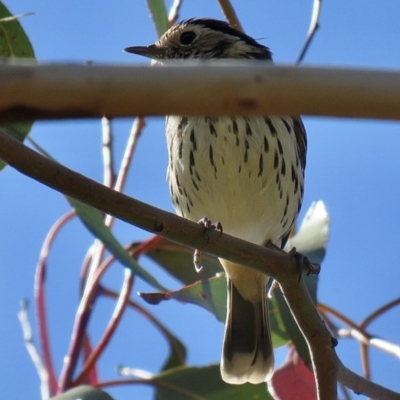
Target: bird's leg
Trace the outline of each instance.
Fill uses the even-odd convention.
[[[220,235],[221,236],[223,232],[223,228],[221,223],[219,222],[212,223],[208,218],[204,217],[198,221],[198,224],[202,225],[204,228],[204,234],[206,238],[208,243],[209,239],[209,235],[211,230],[215,230],[219,231]],[[200,273],[203,267],[201,264],[202,252],[197,249],[194,251],[193,260],[196,272]]]
[[[307,277],[308,276],[312,274],[319,274],[321,268],[319,264],[314,264],[309,261],[308,257],[307,257],[300,253],[296,251],[296,248],[292,248],[289,252],[288,254],[296,261],[299,274],[299,282],[302,276],[304,273]]]

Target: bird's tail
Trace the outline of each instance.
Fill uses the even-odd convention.
[[[268,310],[266,299],[266,288],[259,301],[255,302],[244,299],[235,286],[231,279],[227,279],[228,295],[227,314],[221,364],[221,374],[224,381],[231,384],[242,384],[248,382],[255,384],[267,381],[273,373],[274,365],[274,356],[269,327]]]

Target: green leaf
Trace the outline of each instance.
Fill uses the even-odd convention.
[[[158,400],[217,400],[224,399],[235,400],[252,399],[273,400],[273,397],[268,393],[266,384],[252,385],[253,384],[235,385],[230,385],[222,381],[220,371],[219,365],[213,365],[205,367],[182,367],[167,371],[151,379],[157,388],[155,398]]]
[[[200,306],[214,314],[221,323],[225,320],[226,310],[226,283],[224,273],[219,276],[198,281],[193,284],[184,287],[178,290],[161,293],[138,293],[147,303],[155,305],[167,300],[175,299],[181,302],[194,304]]]
[[[18,20],[12,16],[12,15],[2,2],[0,2],[0,59],[3,58],[9,59],[22,58],[35,59],[33,48],[28,38]],[[0,128],[2,129],[15,138],[22,142],[28,134],[31,128],[33,123],[26,122],[24,123],[0,124]],[[0,170],[4,168],[6,164],[0,160]]]
[[[184,303],[188,303],[197,305],[212,313],[219,321],[224,323],[226,318],[227,291],[225,275],[222,273],[214,277],[198,281],[193,284],[184,287],[178,290],[162,293],[140,293],[141,297],[150,304],[158,304],[163,301],[174,299]],[[277,301],[273,298],[268,302],[271,333],[274,347],[279,347],[287,344],[290,340],[280,313]]]
[[[174,335],[170,334],[168,339],[170,344],[170,353],[164,364],[161,369],[163,371],[178,367],[185,365],[185,362],[187,353],[186,348],[182,342]]]
[[[285,250],[289,250],[294,247],[296,247],[297,251],[308,257],[311,262],[316,263],[321,263],[325,255],[327,244],[329,237],[330,218],[325,205],[323,201],[319,200],[320,201],[313,202],[307,212],[300,226],[298,233],[288,241]]]
[[[9,18],[13,16],[1,1],[0,4],[0,57],[9,58],[25,58],[34,59],[35,57],[33,48],[29,40],[22,27],[17,19]]]
[[[196,282],[200,279],[207,279],[213,277],[218,273],[223,272],[222,266],[217,258],[206,253],[203,253],[202,258],[202,262],[203,268],[200,273],[196,272],[193,262],[193,250],[175,243],[169,241],[165,239],[161,239],[161,241],[155,246],[150,249],[145,255],[162,267],[167,272],[186,285]]]
[[[297,351],[307,366],[311,366],[311,361],[309,352],[308,347],[303,335],[298,327],[298,326],[292,315],[280,289],[276,289],[274,292],[274,296],[276,299],[279,310],[279,312],[284,324],[285,330],[290,339],[296,348]]]
[[[220,276],[202,280],[176,291],[169,293],[172,298],[182,302],[196,304],[206,309],[216,316],[219,321],[224,322],[226,317],[226,283],[225,274],[218,275]]]
[[[286,345],[290,342],[290,338],[286,330],[286,327],[283,320],[276,297],[274,292],[273,297],[268,300],[269,314],[270,328],[271,332],[271,336],[274,348],[280,347]]]
[[[82,385],[71,389],[57,396],[51,398],[50,400],[74,400],[78,399],[83,400],[113,400],[113,398],[107,393],[98,389],[96,389],[88,385]]]
[[[162,36],[166,30],[168,30],[169,26],[168,17],[166,6],[164,0],[147,0],[147,5],[152,19],[155,26],[158,37]]]
[[[76,211],[80,219],[90,232],[104,244],[109,252],[114,255],[119,262],[132,270],[135,274],[154,287],[165,292],[166,289],[150,274],[139,265],[134,258],[129,255],[129,254],[118,241],[112,233],[110,229],[106,226],[103,219],[98,211],[87,205],[73,198],[66,196],[67,200]]]

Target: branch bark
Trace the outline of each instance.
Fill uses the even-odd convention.
[[[273,66],[260,62],[208,64],[204,63],[169,65],[161,67],[139,66],[47,65],[0,65],[0,121],[13,120],[101,117],[105,114],[108,118],[138,115],[163,115],[167,114],[196,115],[313,115],[370,118],[400,119],[400,72],[304,67]]]
[[[98,183],[51,160],[42,156],[24,145],[0,129],[0,158],[20,172],[66,195],[70,196],[119,219],[152,233],[189,247],[198,249],[243,265],[250,265],[280,282],[297,280],[296,263],[292,255],[280,251],[262,247],[225,234],[220,237],[218,231],[211,231],[208,239],[204,234],[204,228],[197,224],[134,199]]]

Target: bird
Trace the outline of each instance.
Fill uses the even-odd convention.
[[[258,245],[271,244],[283,249],[302,206],[307,145],[306,132],[300,116],[184,116],[168,115],[166,119],[166,135],[169,158],[167,175],[172,203],[178,215],[196,222],[205,217],[210,221],[220,221],[225,233]],[[267,287],[270,278],[264,274],[220,258],[227,280],[227,312],[220,367],[222,379],[229,384],[260,383],[268,381],[274,373],[274,356],[269,325]],[[270,49],[226,22],[210,18],[192,18],[173,25],[154,43],[147,46],[134,46],[123,49],[127,52],[150,58],[162,64],[174,60],[258,60],[269,64],[273,62]]]

